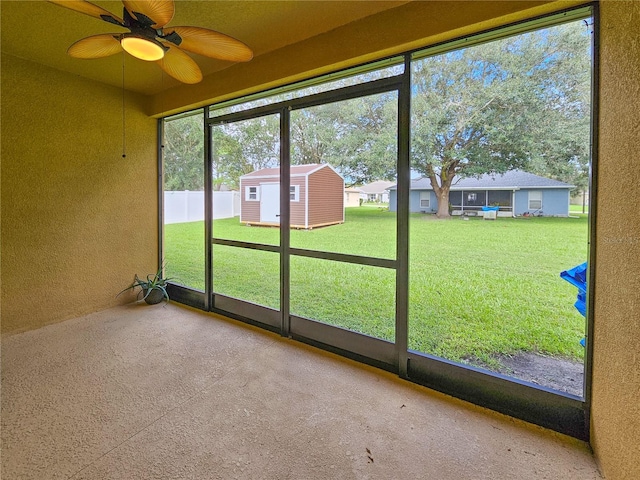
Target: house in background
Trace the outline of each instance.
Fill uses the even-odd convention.
[[[453,215],[481,212],[483,206],[499,206],[498,216],[514,216],[528,214],[565,217],[569,215],[570,192],[573,186],[559,181],[539,176],[519,170],[514,170],[501,174],[485,174],[478,178],[462,178],[450,188],[449,201]],[[411,212],[436,213],[438,206],[436,196],[428,178],[420,178],[410,182],[409,207]],[[390,187],[390,211],[397,211],[397,187]]]
[[[390,202],[389,201],[389,193],[388,189],[394,186],[396,182],[385,181],[379,180],[381,181],[375,181],[369,184],[364,185],[358,188],[362,191],[361,197],[367,202],[386,203]]]
[[[353,188],[345,188],[344,195],[344,203],[345,207],[355,207],[360,206],[360,200],[363,193],[361,189],[352,187]]]
[[[342,223],[344,222],[344,180],[329,164],[308,164],[306,165],[291,165],[290,170],[290,223],[292,228],[301,228],[305,229]],[[275,226],[280,224],[280,167],[258,170],[240,177],[241,204],[240,209],[240,222],[250,225],[264,225]]]

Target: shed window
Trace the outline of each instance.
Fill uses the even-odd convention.
[[[298,202],[299,200],[299,185],[291,185],[290,188],[290,201],[293,202]]]
[[[528,210],[538,210],[542,208],[542,192],[539,190],[533,190],[529,191],[528,198]]]
[[[248,201],[259,201],[259,191],[257,186],[247,186],[245,192],[245,200]]]
[[[424,192],[420,192],[420,208],[423,209],[429,209],[430,207],[430,192],[426,192],[422,191]]]

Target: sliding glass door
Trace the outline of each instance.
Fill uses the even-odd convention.
[[[280,325],[280,282],[280,235],[279,224],[280,208],[279,199],[280,137],[280,114],[273,114],[216,124],[209,126],[211,167],[212,227],[211,267],[213,307],[250,318],[256,317],[258,321],[275,327]]]
[[[392,364],[396,363],[394,346],[395,338],[396,234],[397,228],[396,213],[389,211],[389,188],[397,184],[398,91],[394,90],[294,109],[290,117],[291,146],[290,191],[290,296],[291,332],[322,342],[350,348],[360,354]],[[361,185],[368,185],[369,193],[363,189]]]

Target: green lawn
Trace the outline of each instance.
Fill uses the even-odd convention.
[[[581,205],[577,205],[571,204],[569,207],[569,211],[571,215],[577,214],[588,213],[588,206],[584,206],[584,213],[583,210],[583,206]]]
[[[409,348],[455,360],[498,367],[498,356],[523,351],[580,359],[584,353],[579,341],[584,334],[584,318],[573,308],[577,290],[559,277],[559,272],[585,261],[587,252],[587,218],[500,218],[494,221],[471,219],[438,220],[431,216],[416,214],[410,218],[410,287]],[[307,258],[291,257],[291,312],[296,314],[389,340],[394,339],[395,293],[395,274],[393,270]],[[295,247],[384,258],[395,258],[396,219],[393,212],[374,207],[347,208],[345,224],[306,231],[291,231],[291,245]],[[214,291],[275,308],[279,307],[279,261],[275,253],[215,245],[214,250]],[[165,258],[169,275],[194,288],[204,289],[203,222],[165,226]],[[278,228],[248,227],[239,224],[238,218],[214,221],[215,237],[276,245],[280,242]]]

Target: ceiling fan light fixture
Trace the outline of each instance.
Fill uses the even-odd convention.
[[[147,61],[154,61],[162,59],[165,53],[165,50],[161,44],[157,41],[133,34],[126,35],[125,33],[120,40],[121,45],[124,50],[136,58]]]
[[[123,55],[123,51],[140,60],[157,63],[164,72],[182,83],[193,84],[200,82],[203,77],[198,64],[187,53],[192,53],[223,61],[240,62],[250,61],[254,54],[248,46],[232,37],[216,31],[201,27],[184,26],[170,27],[165,26],[172,20],[175,9],[175,0],[122,0],[123,7],[123,18],[119,18],[103,8],[87,0],[48,0],[49,2],[127,29],[129,33],[105,33],[86,37],[73,43],[66,52],[72,57],[84,59],[96,59],[118,54]]]

